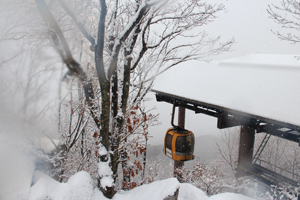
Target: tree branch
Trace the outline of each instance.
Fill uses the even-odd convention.
[[[98,107],[96,106],[95,106],[92,100],[94,99],[94,94],[92,86],[92,83],[88,80],[86,75],[82,69],[80,65],[73,57],[63,33],[53,16],[47,5],[44,0],[35,0],[39,11],[44,21],[50,30],[50,36],[52,41],[55,48],[59,54],[62,60],[66,65],[69,69],[70,73],[79,79],[83,85],[84,91],[85,91],[86,101],[88,103],[90,111],[97,126],[98,127],[100,127],[100,122],[99,118],[95,115],[94,110]]]
[[[267,11],[269,15],[269,18],[273,19],[276,23],[280,25],[284,28],[293,29],[300,31],[300,23],[296,22],[299,20],[300,16],[300,6],[298,2],[293,0],[282,0],[281,5],[281,7],[277,6],[273,4],[272,5],[268,5],[268,7]],[[300,42],[300,36],[291,33],[283,34],[278,31],[275,31],[271,30],[279,39],[289,41],[293,43],[297,43]],[[275,12],[275,10],[285,12],[284,14]]]
[[[98,25],[98,30],[97,43],[95,49],[95,60],[98,78],[101,86],[101,82],[102,82],[106,79],[105,75],[104,66],[103,56],[104,50],[104,46],[105,28],[105,19],[107,11],[105,0],[100,0],[101,8],[100,17]]]
[[[109,81],[111,77],[117,66],[117,62],[120,50],[123,43],[128,37],[133,29],[137,26],[136,25],[140,23],[144,16],[148,11],[150,6],[149,4],[144,4],[146,5],[142,6],[136,14],[134,18],[133,16],[134,19],[121,35],[116,41],[115,44],[112,55],[111,60],[109,66],[107,78],[108,78]]]
[[[87,80],[86,79],[86,76],[82,69],[81,70],[80,64],[76,61],[75,61],[69,48],[69,46],[66,40],[62,31],[53,16],[44,0],[35,0],[36,3],[39,11],[46,24],[50,30],[51,34],[51,38],[62,59],[69,69],[71,73],[79,78],[83,81]],[[61,46],[58,45],[61,44]]]
[[[85,37],[90,41],[91,45],[95,45],[95,38],[89,34],[86,30],[84,26],[78,19],[72,11],[68,7],[65,3],[64,0],[59,0],[60,3],[62,7],[66,12],[73,20],[77,26],[78,28]]]

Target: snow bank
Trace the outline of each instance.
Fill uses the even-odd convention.
[[[114,196],[113,200],[162,200],[169,196],[173,196],[178,187],[179,189],[179,193],[178,200],[255,200],[240,194],[230,193],[224,193],[216,195],[209,197],[201,190],[194,186],[188,183],[180,183],[174,178],[170,178],[164,180],[158,181],[145,185],[137,187],[129,191],[120,191]]]
[[[93,188],[92,180],[90,176],[87,172],[82,171],[72,176],[67,183],[60,183],[54,180],[41,172],[37,173],[38,181],[31,188],[29,196],[29,200],[40,200],[49,198],[53,200],[71,200],[75,199],[80,200],[107,200],[99,190]],[[135,188],[129,191],[120,191],[114,196],[113,200],[141,200],[139,199],[148,200],[162,200],[169,196],[174,195],[175,191],[180,187],[180,183],[174,178],[170,178],[162,181],[158,181]],[[184,184],[183,188],[187,189],[186,191],[194,193],[188,195],[183,192],[182,199],[194,200],[193,196],[198,195],[205,197],[200,199],[207,199],[207,196],[200,190],[188,184]]]
[[[67,183],[60,183],[56,181],[44,174],[40,173],[38,174],[39,178],[38,180],[31,189],[29,196],[29,200],[40,200],[49,198],[53,200],[71,200],[75,199],[82,200],[91,200],[95,199],[102,200],[106,200],[102,193],[93,187],[93,181],[89,174],[89,173],[82,171],[77,173],[70,178]]]
[[[155,200],[162,200],[167,197],[170,196],[174,195],[175,191],[180,187],[180,183],[174,178],[171,178],[159,181],[158,181],[145,185],[140,186],[133,189],[129,191],[120,191],[114,196],[113,200]]]
[[[223,193],[215,195],[214,195],[207,199],[210,200],[255,200],[251,198],[240,194],[230,193]]]
[[[255,200],[251,198],[240,194],[232,193],[223,193],[211,196],[212,197],[208,197],[203,191],[192,185],[187,183],[181,183],[180,186],[179,195],[178,200]]]
[[[50,194],[53,193],[56,189],[60,183],[56,181],[48,176],[40,172],[36,172],[35,177],[37,179],[38,179],[36,183],[31,187],[31,190],[29,195],[29,199],[31,200],[46,199],[46,197],[50,196],[54,196]]]
[[[181,183],[180,186],[179,195],[178,200],[207,200],[208,198],[208,197],[203,191],[192,185],[188,183]]]
[[[87,172],[82,171],[72,176],[67,183],[60,183],[40,172],[36,173],[38,180],[32,187],[27,199],[30,200],[42,200],[46,199],[57,200],[108,200],[102,193],[101,191],[93,187],[93,181]],[[190,184],[186,183],[179,183],[175,177],[140,186],[128,191],[120,191],[114,196],[112,200],[162,200],[169,196],[173,196],[175,192],[179,187],[179,193],[178,200],[254,200],[250,198],[239,194],[227,193],[220,194],[209,197],[201,190]]]

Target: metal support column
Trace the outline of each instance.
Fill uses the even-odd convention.
[[[252,163],[254,146],[255,136],[255,129],[250,126],[242,125],[241,127],[240,138],[239,151],[238,162],[237,177],[241,177],[247,170],[247,169],[251,169]]]
[[[185,108],[180,106],[178,108],[178,127],[182,128],[183,129],[184,129],[185,123]],[[182,178],[181,174],[179,174],[177,170],[175,170],[184,166],[184,161],[178,161],[174,160],[174,177],[176,177],[179,182],[182,182]]]

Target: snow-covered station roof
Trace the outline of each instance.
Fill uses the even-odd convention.
[[[175,98],[185,103],[187,107],[196,111],[198,106],[203,110],[209,110],[215,112],[216,118],[220,112],[228,112],[229,118],[236,114],[235,119],[242,117],[258,121],[262,123],[276,124],[282,128],[286,128],[296,130],[300,130],[300,55],[295,55],[253,54],[223,61],[216,63],[207,63],[196,61],[192,61],[178,65],[158,76],[152,91],[156,92],[157,96],[164,97],[157,100],[165,101],[172,103],[170,99]],[[200,110],[199,113],[205,113]]]

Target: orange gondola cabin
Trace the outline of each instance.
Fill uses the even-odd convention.
[[[165,135],[164,144],[164,151],[165,155],[166,155],[174,160],[179,161],[185,161],[192,160],[194,157],[193,152],[194,154],[194,145],[195,141],[193,132],[175,127],[168,129]]]

